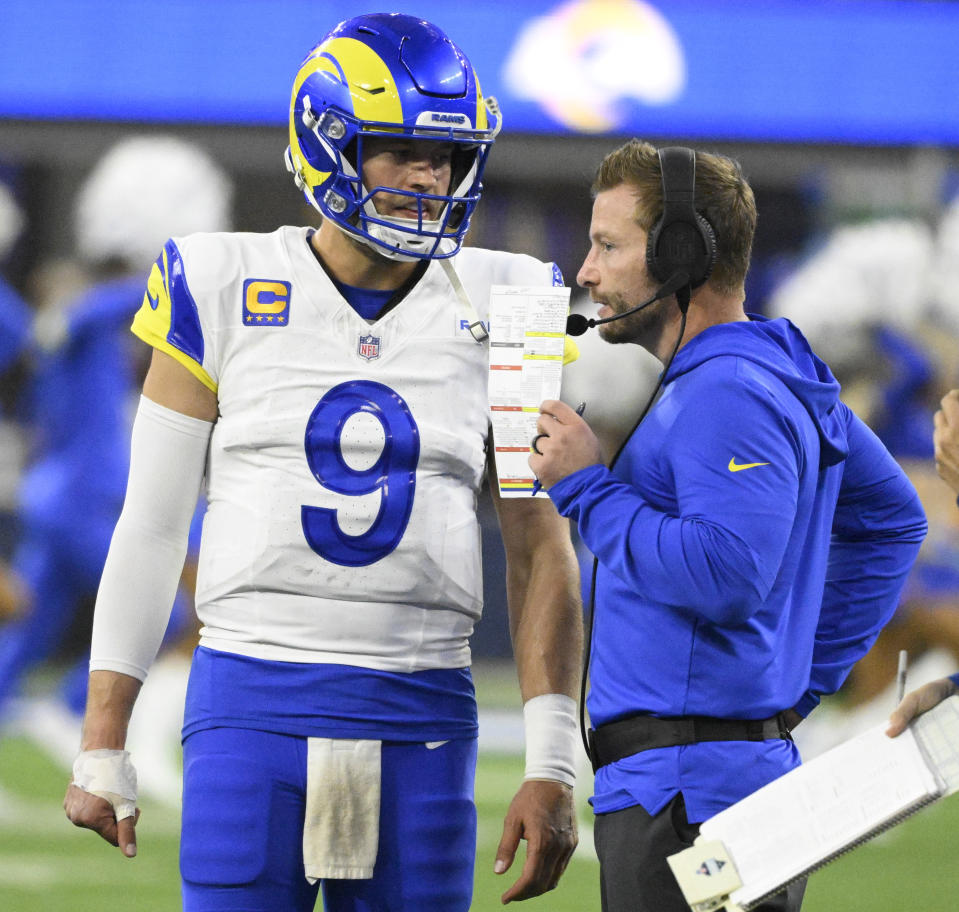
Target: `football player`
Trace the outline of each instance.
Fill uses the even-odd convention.
[[[355,17],[337,26],[306,58],[293,81],[287,166],[323,219],[319,228],[284,227],[270,234],[197,234],[167,241],[154,267],[132,330],[154,348],[133,433],[129,485],[97,597],[84,739],[64,805],[71,820],[135,855],[136,787],[124,736],[136,695],[156,652],[183,559],[190,516],[205,476],[208,503],[201,544],[196,608],[203,624],[186,699],[181,869],[186,910],[312,910],[320,886],[326,912],[467,910],[471,900],[477,822],[473,796],[477,725],[468,640],[482,607],[477,499],[488,471],[507,553],[509,612],[527,732],[526,775],[507,812],[494,870],[505,873],[525,838],[526,861],[503,901],[524,899],[554,888],[577,842],[572,795],[581,619],[576,565],[566,524],[541,498],[498,500],[491,454],[483,318],[491,284],[551,284],[559,270],[527,256],[462,247],[500,118],[463,53],[437,27],[411,16],[380,14]]]
[[[142,297],[142,277],[166,235],[158,233],[158,223],[184,232],[228,228],[232,187],[219,166],[197,146],[168,135],[131,136],[110,147],[79,186],[73,210],[80,290],[44,303],[35,321],[19,319],[29,356],[30,371],[24,397],[28,405],[31,458],[17,492],[18,541],[12,565],[23,587],[22,604],[14,620],[0,629],[0,707],[15,694],[26,672],[53,654],[95,597],[111,537],[122,506],[129,465],[129,441],[133,412],[148,361],[127,329]],[[69,766],[78,747],[88,672],[86,655],[65,679],[59,699],[34,701],[13,720]],[[151,756],[140,782],[152,795],[179,803],[179,770]],[[196,638],[189,593],[178,600],[170,635],[185,631]],[[154,715],[151,730],[160,728]]]

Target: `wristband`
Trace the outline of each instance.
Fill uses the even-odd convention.
[[[563,694],[547,694],[530,698],[523,707],[526,742],[526,758],[525,779],[542,779],[555,780],[572,787],[575,782],[575,755],[577,740],[576,704],[572,698]]]
[[[74,762],[72,784],[83,790],[106,800],[114,809],[117,821],[135,815],[137,794],[137,775],[128,751],[122,750],[98,749],[79,753]]]

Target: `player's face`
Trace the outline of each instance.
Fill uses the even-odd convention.
[[[590,248],[577,277],[578,284],[589,290],[591,299],[601,305],[597,315],[602,318],[625,312],[654,294],[659,286],[649,275],[646,266],[647,232],[636,224],[634,216],[637,200],[637,191],[629,185],[621,184],[611,189],[601,192],[595,197],[590,228]],[[639,342],[660,322],[663,302],[659,302],[628,317],[599,327],[600,337],[609,342]]]
[[[362,177],[365,185],[369,190],[379,186],[429,194],[447,194],[450,187],[453,144],[429,140],[413,140],[402,137],[369,137],[364,140]],[[381,192],[374,195],[373,202],[378,213],[390,217],[416,220],[419,215],[416,198],[402,194]],[[438,200],[423,200],[423,219],[436,220],[441,213],[443,203]]]

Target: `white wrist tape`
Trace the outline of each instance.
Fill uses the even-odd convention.
[[[575,755],[577,739],[576,703],[572,698],[563,694],[545,694],[530,699],[523,706],[526,743],[526,758],[525,779],[545,779],[556,780],[570,786],[575,784]]]
[[[130,470],[124,505],[112,538],[98,591],[93,626],[90,669],[116,671],[144,680],[160,646],[169,618],[186,555],[190,526],[202,483],[212,423],[184,415],[141,397],[132,433]]]
[[[135,816],[137,795],[137,776],[128,751],[122,750],[98,749],[79,753],[74,762],[72,784],[87,792],[105,799],[113,807],[118,821],[127,817]]]

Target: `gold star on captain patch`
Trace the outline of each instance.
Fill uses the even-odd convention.
[[[246,317],[246,322],[248,323],[252,322],[252,316],[248,314]]]
[[[267,317],[266,318],[268,323],[272,323],[273,319],[273,315],[267,315]]]
[[[281,323],[285,322],[285,317],[281,314],[277,316],[277,321]]]
[[[257,322],[262,322],[263,320],[263,316],[261,315],[257,315]]]

